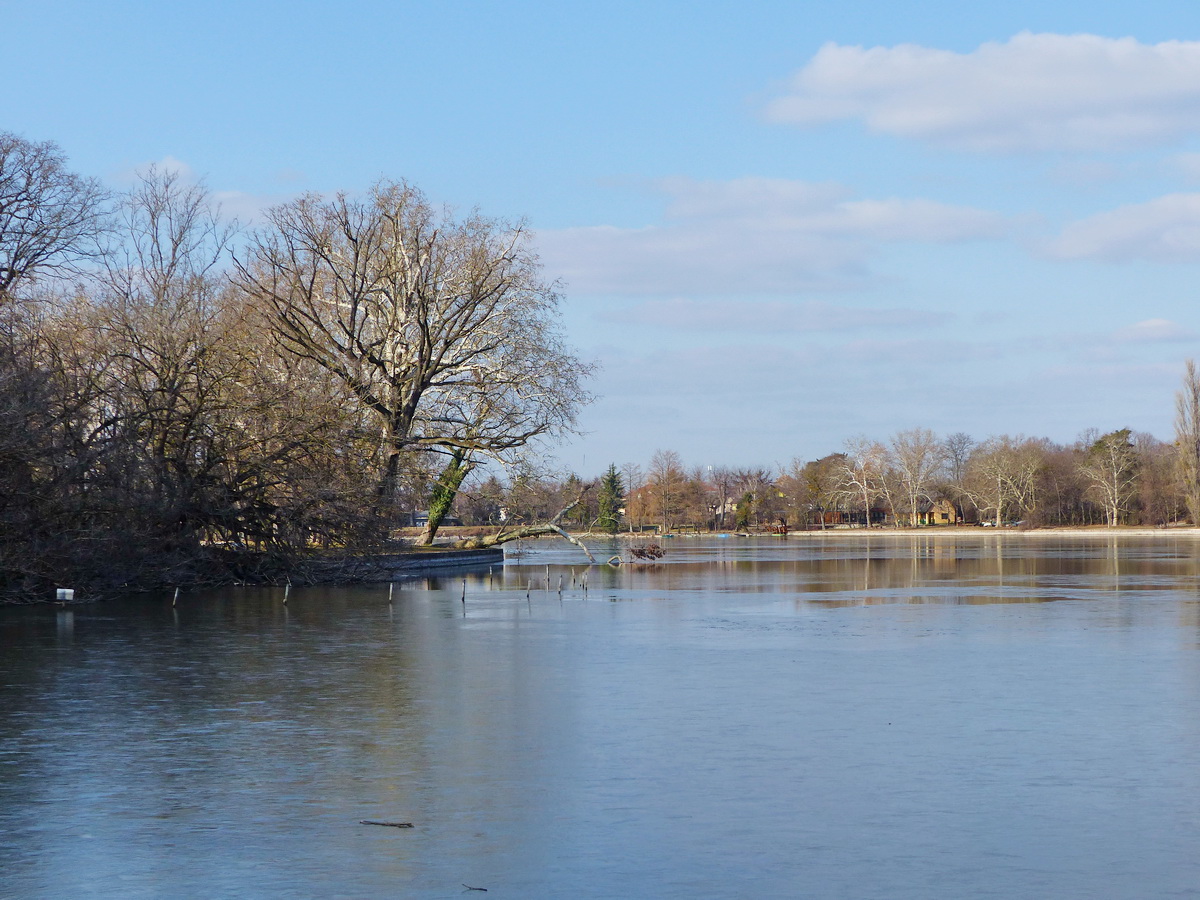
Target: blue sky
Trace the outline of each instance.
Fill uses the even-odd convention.
[[[47,3],[4,3],[8,89],[0,100],[0,128],[60,144],[75,169],[119,188],[147,162],[176,166],[204,182],[241,220],[303,191],[363,190],[380,176],[408,178],[438,202],[530,222],[548,273],[564,282],[563,320],[570,343],[602,367],[592,387],[601,398],[581,416],[585,434],[556,449],[561,463],[585,476],[671,448],[692,465],[776,465],[831,453],[856,433],[882,438],[914,426],[975,435],[1027,433],[1070,442],[1084,429],[1129,427],[1170,438],[1175,392],[1186,357],[1200,355],[1200,7],[1182,2],[921,3],[483,3]]]

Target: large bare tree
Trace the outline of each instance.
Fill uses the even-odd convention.
[[[647,482],[661,530],[665,533],[669,531],[675,519],[683,510],[683,502],[687,479],[681,457],[676,451],[659,449],[652,457],[649,464]]]
[[[308,361],[281,357],[261,336],[261,321],[228,279],[228,243],[236,225],[224,223],[206,190],[168,171],[150,170],[120,204],[118,246],[111,254],[86,328],[101,337],[105,355],[103,404],[95,417],[97,428],[107,436],[106,458],[119,467],[129,515],[141,515],[148,532],[189,553],[219,545],[253,546],[289,552],[315,539],[345,543],[360,535],[358,509],[371,498],[343,460],[351,453],[365,453],[342,387]]]
[[[434,209],[418,189],[402,181],[380,181],[363,198],[306,196],[268,211],[268,225],[252,237],[246,257],[238,263],[238,283],[270,312],[273,333],[281,348],[332,373],[375,418],[387,457],[378,483],[381,509],[390,505],[404,453],[439,450],[449,457],[448,475],[439,482],[443,499],[480,456],[498,456],[572,429],[579,406],[591,399],[582,384],[590,369],[565,348],[559,328],[557,286],[545,280],[525,227],[473,214],[462,218]]]
[[[846,496],[852,503],[860,501],[864,510],[864,526],[869,528],[871,524],[871,509],[876,498],[888,492],[886,474],[888,466],[887,447],[860,434],[846,441],[845,452],[836,456],[836,467],[842,495]]]
[[[1002,435],[990,438],[975,446],[966,466],[963,481],[965,493],[981,513],[991,512],[997,528],[1007,516],[1028,516],[1036,506],[1039,477],[1045,464],[1045,450],[1038,442],[1021,436]]]
[[[39,275],[61,273],[74,263],[95,253],[106,223],[106,194],[97,181],[74,174],[67,169],[65,156],[53,142],[34,143],[8,132],[0,132],[0,308],[8,304],[21,284]]]
[[[896,476],[897,488],[896,493],[899,509],[895,510],[897,524],[903,515],[911,526],[917,526],[922,505],[930,500],[930,490],[946,459],[945,446],[930,429],[915,428],[897,432],[891,440],[891,458]]]

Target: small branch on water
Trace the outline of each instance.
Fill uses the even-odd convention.
[[[413,828],[414,824],[407,822],[399,822],[372,820],[360,820],[361,824],[402,828]]]
[[[468,891],[474,891],[487,892],[488,890],[487,888],[477,887],[473,887],[463,883],[463,887]]]

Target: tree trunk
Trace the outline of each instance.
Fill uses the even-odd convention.
[[[596,562],[594,557],[583,543],[557,525],[547,523],[522,527],[512,532],[503,532],[493,535],[468,538],[457,542],[452,545],[455,549],[483,549],[501,545],[514,540],[557,534],[580,548],[592,563]]]
[[[450,461],[442,472],[434,486],[426,524],[418,541],[418,545],[430,545],[449,510],[465,477],[472,469],[474,464],[466,450],[456,447],[452,452]]]
[[[380,481],[377,493],[375,512],[377,516],[388,516],[389,520],[396,494],[399,473],[400,453],[399,449],[392,449],[388,457],[384,473]]]

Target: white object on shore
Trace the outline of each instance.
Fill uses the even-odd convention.
[[[74,589],[58,588],[56,598],[59,601],[74,601]]]

